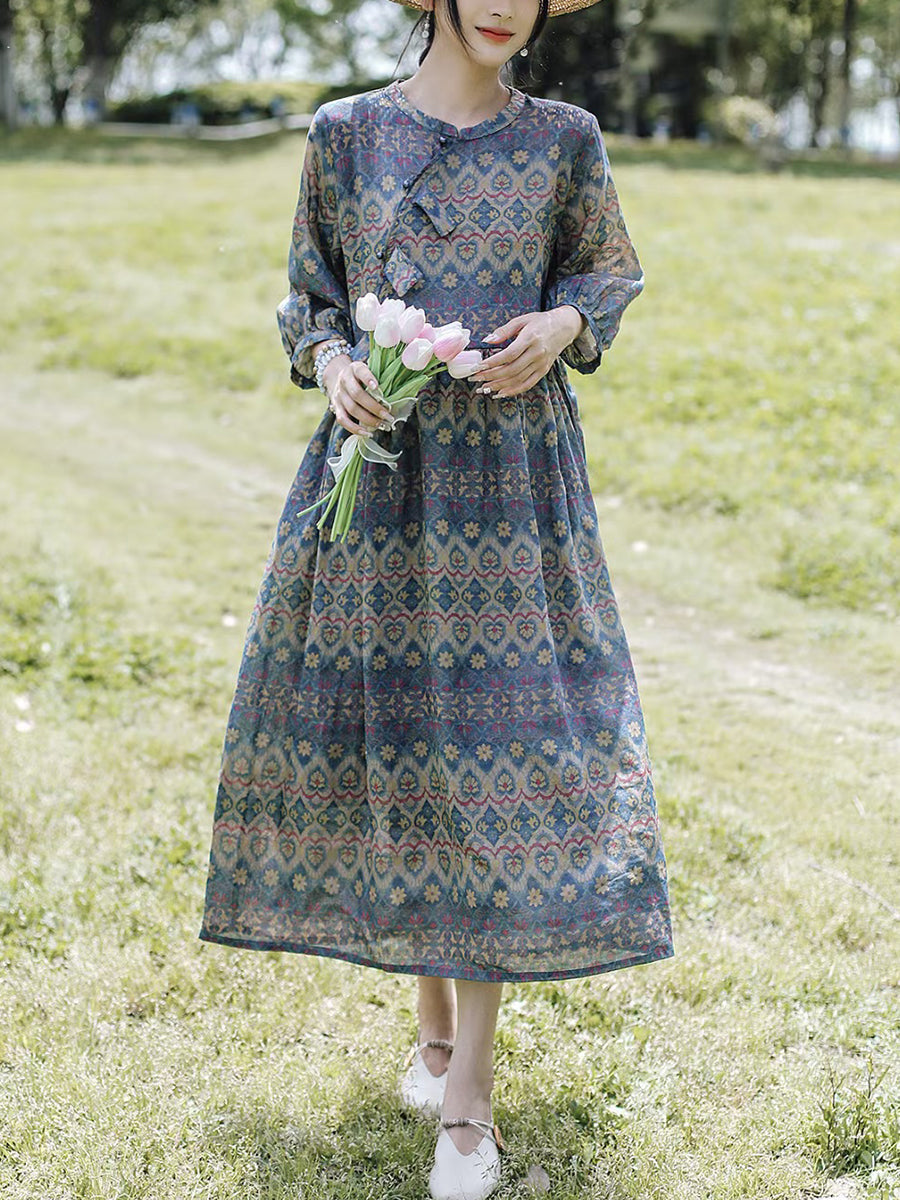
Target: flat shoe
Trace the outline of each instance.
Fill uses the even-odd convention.
[[[408,1068],[400,1081],[400,1097],[405,1104],[435,1117],[440,1117],[446,1083],[447,1070],[439,1077],[432,1074],[425,1063],[421,1052],[427,1045],[447,1049],[452,1053],[454,1043],[444,1039],[430,1039],[411,1048],[407,1055],[403,1065]]]
[[[495,1123],[473,1118],[455,1118],[441,1121],[435,1151],[434,1162],[429,1175],[429,1189],[432,1200],[483,1200],[498,1186],[501,1176],[500,1153],[506,1149],[498,1127]],[[483,1140],[470,1152],[463,1155],[447,1131],[450,1126],[472,1124],[486,1131]]]

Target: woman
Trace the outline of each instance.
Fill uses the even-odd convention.
[[[549,16],[587,5],[580,1],[501,0],[422,0],[428,43],[412,78],[319,107],[309,131],[289,263],[290,292],[279,308],[279,324],[296,385],[322,388],[329,401],[288,496],[250,623],[224,746],[201,939],[237,946],[325,955],[417,976],[419,1030],[400,1089],[406,1102],[442,1115],[429,1183],[433,1197],[485,1197],[499,1181],[498,1132],[492,1118],[492,1046],[503,981],[574,978],[673,956],[665,866],[635,676],[600,543],[576,399],[564,367],[594,372],[644,278],[620,211],[600,130],[592,114],[569,103],[533,98],[500,82],[506,62],[532,45]],[[486,360],[470,380],[441,374],[426,384],[408,421],[388,429],[367,362],[368,336],[355,323],[355,299],[369,291],[422,307],[433,325],[460,319]],[[298,517],[333,483],[327,463],[351,433],[369,434],[400,455],[396,471],[366,461],[347,541],[332,541],[317,529],[321,508]]]

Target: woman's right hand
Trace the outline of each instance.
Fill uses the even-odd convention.
[[[340,424],[352,433],[368,435],[376,429],[390,427],[395,419],[391,411],[366,390],[366,384],[377,390],[378,382],[366,362],[353,360],[347,355],[341,354],[336,356],[327,363],[323,375],[323,383],[330,406]]]

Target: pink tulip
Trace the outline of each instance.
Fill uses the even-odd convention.
[[[410,343],[419,336],[421,330],[426,322],[424,310],[408,306],[399,318],[400,334],[401,340],[406,343]]]
[[[418,336],[421,338],[426,338],[430,341],[433,342],[435,335],[435,330],[433,326],[426,322],[426,323],[419,332]]]
[[[380,314],[375,325],[373,335],[375,341],[379,346],[387,348],[395,347],[400,341],[400,329],[399,322],[395,316]]]
[[[465,349],[470,339],[470,330],[459,328],[443,332],[438,330],[432,348],[435,357],[442,361],[447,362]]]
[[[473,348],[472,350],[463,350],[452,359],[447,362],[447,369],[452,378],[466,378],[475,372],[482,363],[482,352]]]
[[[368,331],[374,330],[380,308],[380,304],[377,297],[374,293],[370,292],[358,298],[356,306],[356,324],[361,330]]]
[[[415,338],[406,345],[401,357],[404,366],[414,371],[422,371],[431,360],[433,351],[432,343],[428,339]]]

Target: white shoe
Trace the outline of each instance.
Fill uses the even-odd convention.
[[[499,1185],[501,1174],[500,1153],[505,1147],[498,1126],[492,1122],[471,1118],[442,1119],[435,1149],[435,1158],[429,1177],[429,1189],[432,1200],[483,1200]],[[472,1124],[484,1129],[485,1135],[480,1143],[469,1154],[462,1154],[447,1131],[450,1126]]]
[[[447,1071],[438,1077],[432,1074],[425,1063],[421,1053],[422,1049],[428,1045],[446,1049],[452,1052],[454,1043],[444,1039],[430,1039],[422,1043],[412,1047],[403,1064],[408,1068],[400,1082],[400,1096],[404,1103],[435,1117],[440,1117],[446,1083]]]

